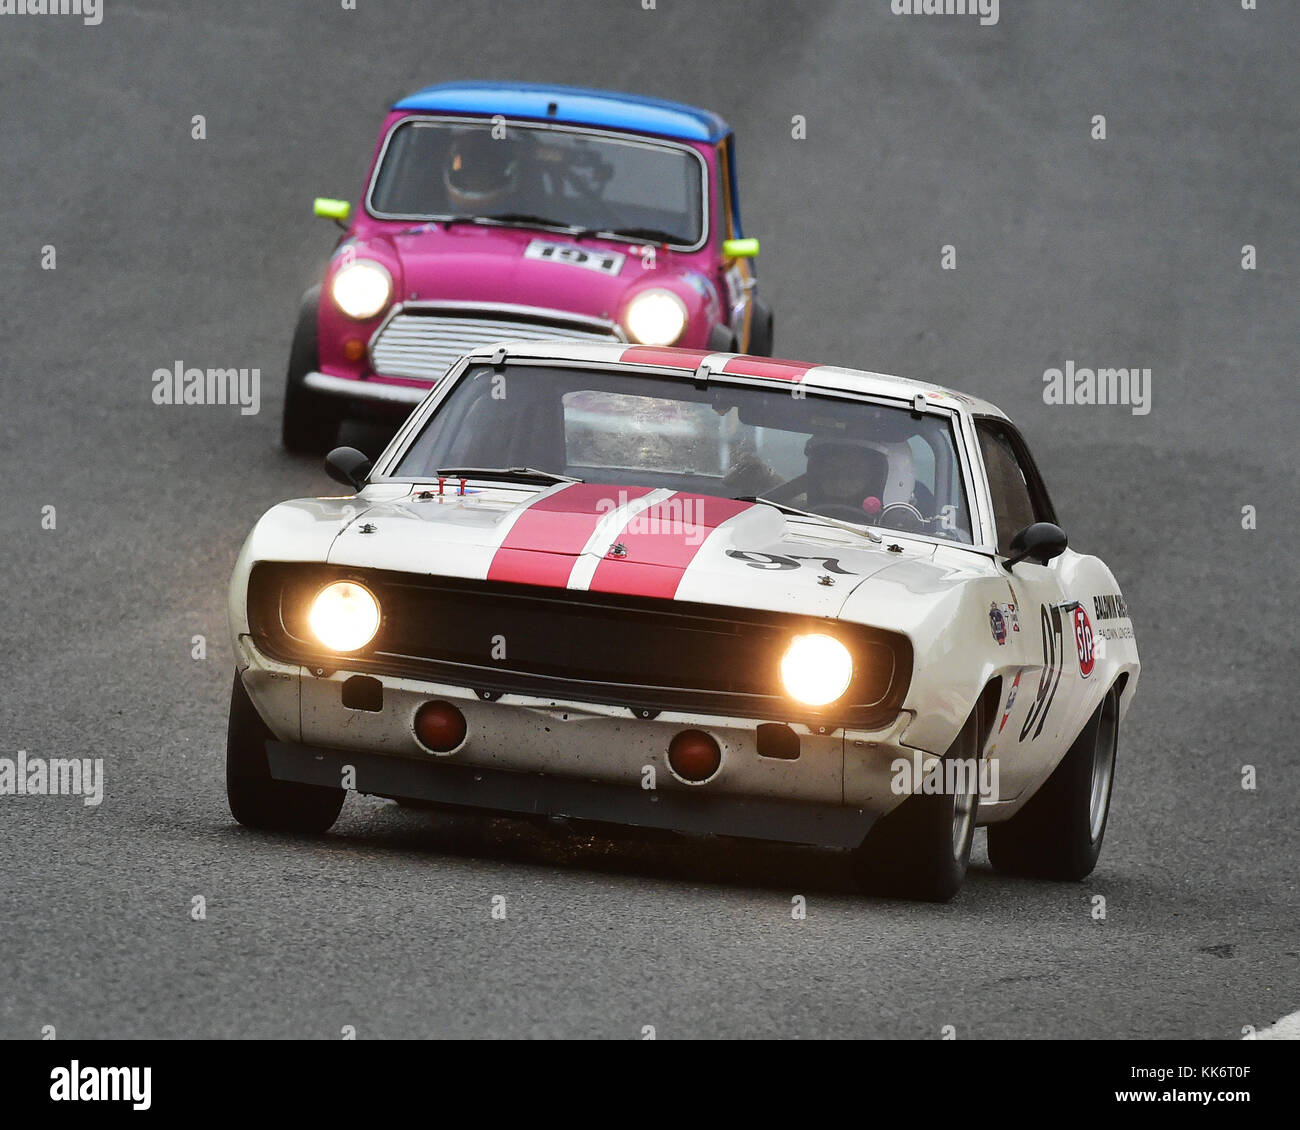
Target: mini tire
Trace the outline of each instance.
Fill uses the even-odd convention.
[[[966,876],[978,812],[979,792],[977,771],[966,773],[969,790],[960,794],[944,792],[932,794],[915,793],[877,822],[851,857],[858,885],[867,892],[934,902],[947,902],[960,888]],[[942,760],[964,759],[970,767],[979,767],[979,710],[973,712]]]
[[[1000,871],[1024,876],[1079,881],[1091,873],[1098,862],[1107,823],[1119,737],[1119,690],[1112,687],[1048,780],[1011,820],[989,826],[988,849],[991,864]]]
[[[332,826],[340,813],[346,794],[344,789],[277,781],[270,776],[265,742],[274,738],[248,696],[240,676],[237,672],[233,682],[228,727],[226,771],[227,796],[231,813],[238,822],[249,827],[267,830],[322,833]]]
[[[337,399],[313,391],[304,385],[305,376],[318,368],[319,360],[317,314],[321,290],[319,286],[311,289],[303,297],[293,338],[287,370],[281,433],[283,447],[296,454],[322,455],[335,446],[344,413]]]
[[[752,318],[749,334],[748,352],[752,355],[765,356],[772,356],[774,345],[774,316],[772,310],[762,299],[755,297],[753,301]]]

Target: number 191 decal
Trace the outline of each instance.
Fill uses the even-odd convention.
[[[534,239],[526,246],[524,258],[557,262],[616,276],[621,270],[626,257],[621,253],[606,251],[591,251],[572,245]]]

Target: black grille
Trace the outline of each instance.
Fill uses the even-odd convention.
[[[253,569],[249,589],[250,624],[259,649],[276,658],[331,670],[341,668],[427,679],[471,688],[486,698],[509,692],[623,706],[643,716],[669,710],[803,722],[823,726],[884,725],[898,713],[910,680],[913,653],[906,637],[861,626],[807,616],[578,591],[301,564],[263,563]],[[855,677],[845,696],[819,711],[794,703],[782,691],[778,664],[793,635],[812,630],[837,636],[854,655]],[[372,644],[344,659],[316,644],[305,622],[310,603],[322,585],[342,577],[360,582],[375,594],[384,616]]]

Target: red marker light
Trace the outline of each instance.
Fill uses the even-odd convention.
[[[416,712],[414,723],[414,733],[423,746],[437,753],[446,753],[458,747],[464,739],[467,731],[467,723],[459,709],[450,703],[440,701],[426,703]]]
[[[691,729],[680,732],[670,742],[668,753],[669,764],[678,777],[689,782],[698,783],[708,780],[718,771],[721,763],[721,751],[716,741],[705,732]]]

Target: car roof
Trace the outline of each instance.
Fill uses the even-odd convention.
[[[428,86],[396,102],[392,110],[491,115],[575,124],[657,135],[689,141],[718,142],[732,132],[726,122],[715,113],[685,104],[642,96],[586,88],[517,82],[463,81]]]
[[[918,395],[931,404],[969,414],[1008,419],[1002,411],[990,402],[938,385],[897,376],[839,366],[705,350],[599,343],[518,341],[482,347],[468,354],[472,361],[487,363],[503,359],[523,364],[530,359],[561,360],[617,366],[651,366],[694,377],[705,360],[711,373],[782,382],[798,381],[811,388],[845,391],[912,402]]]

